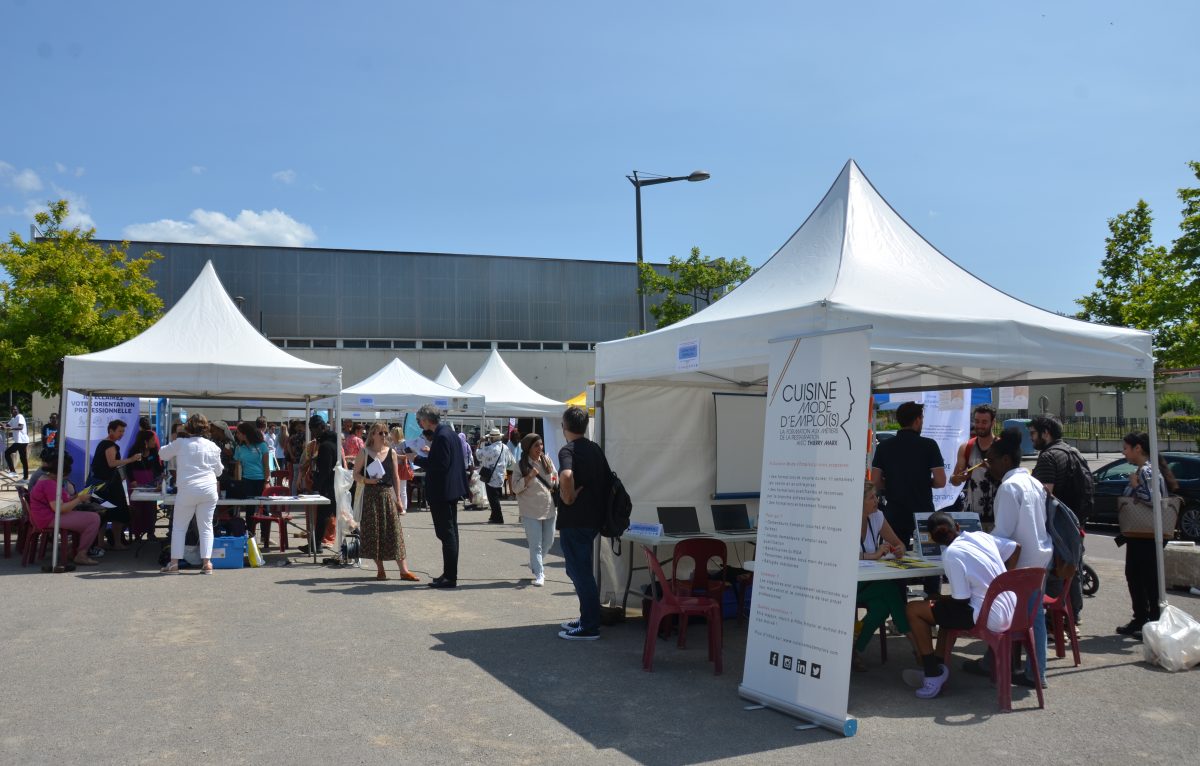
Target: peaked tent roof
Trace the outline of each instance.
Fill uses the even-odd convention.
[[[882,198],[852,159],[816,208],[788,241],[753,275],[718,302],[669,327],[639,336],[596,345],[596,382],[646,379],[711,380],[713,376],[747,384],[766,381],[769,340],[819,331],[871,325],[872,386],[880,391],[956,388],[1018,382],[1094,379],[1143,379],[1153,372],[1150,333],[1089,323],[1045,311],[1005,294],[964,270],[929,244]],[[699,366],[687,372],[676,371],[679,344],[699,340]]]
[[[449,369],[448,365],[444,364],[441,370],[434,380],[441,385],[458,390],[461,389],[461,384]]]
[[[362,407],[387,408],[415,408],[427,403],[446,402],[438,405],[444,409],[461,410],[468,400],[482,401],[482,397],[444,386],[421,375],[396,357],[389,363],[364,380],[345,389],[342,393],[342,406],[350,408]]]
[[[206,264],[194,283],[172,308],[145,332],[115,347],[94,353],[64,358],[64,388],[85,393],[115,395],[159,394],[164,396],[215,399],[267,399],[296,402],[339,394],[341,386],[341,368],[313,363],[296,358],[269,342],[245,319],[223,287],[210,261]]]
[[[485,396],[487,413],[499,415],[547,415],[560,414],[564,408],[563,402],[545,397],[525,385],[510,369],[496,350],[492,350],[486,361],[467,382],[460,387],[462,391]]]

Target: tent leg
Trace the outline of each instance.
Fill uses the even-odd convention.
[[[1159,481],[1152,481],[1151,492],[1156,542],[1155,549],[1159,605],[1160,610],[1166,605],[1164,549],[1161,543],[1165,533],[1173,536],[1174,530],[1163,530],[1162,525],[1162,501]],[[1155,477],[1159,477],[1159,446],[1158,442],[1156,397],[1153,374],[1146,379],[1148,404],[1150,452],[1149,460]]]
[[[58,459],[56,475],[55,512],[52,544],[52,572],[58,572],[59,563],[58,558],[59,548],[60,523],[62,508],[62,501],[63,471],[67,427],[66,406],[68,392],[64,384],[60,398],[60,427],[57,435]],[[89,416],[90,412],[90,395],[89,397]]]

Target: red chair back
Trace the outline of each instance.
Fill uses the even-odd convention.
[[[713,597],[719,597],[724,588],[724,580],[710,583],[708,568],[709,561],[715,558],[719,560],[723,574],[727,565],[727,547],[724,541],[711,538],[693,538],[683,540],[674,547],[673,570],[676,583],[684,582],[678,578],[681,562],[689,558],[693,560],[694,566],[688,592],[690,596],[694,590],[701,590]]]
[[[679,601],[664,573],[652,549],[648,546],[642,545],[647,561],[648,565],[655,581],[658,585],[661,592],[661,601],[673,608],[680,608]]]
[[[290,487],[282,486],[268,486],[263,497],[291,497],[293,493]]]
[[[989,587],[979,613],[978,626],[985,627],[994,601],[1002,593],[1009,592],[1014,594],[1016,601],[1011,624],[1005,633],[1021,633],[1031,628],[1034,606],[1042,601],[1046,571],[1038,566],[1007,571],[995,578]]]

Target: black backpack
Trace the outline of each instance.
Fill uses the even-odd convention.
[[[1087,461],[1077,449],[1063,442],[1054,446],[1066,453],[1071,467],[1071,478],[1069,484],[1071,491],[1078,499],[1075,507],[1071,509],[1080,521],[1085,522],[1090,518],[1094,507],[1094,493],[1095,485],[1094,478]]]
[[[620,538],[629,527],[632,513],[632,501],[622,482],[615,472],[610,471],[610,488],[605,508],[603,523],[600,531],[603,536],[616,539]]]

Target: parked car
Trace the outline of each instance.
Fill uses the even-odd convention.
[[[1163,456],[1179,484],[1179,493],[1184,499],[1184,506],[1178,522],[1178,530],[1182,539],[1200,540],[1200,455],[1191,453],[1163,452]],[[1093,513],[1088,523],[1116,525],[1118,521],[1117,498],[1122,496],[1128,484],[1128,477],[1135,467],[1124,459],[1119,459],[1104,466],[1093,472],[1095,482],[1094,505]]]

